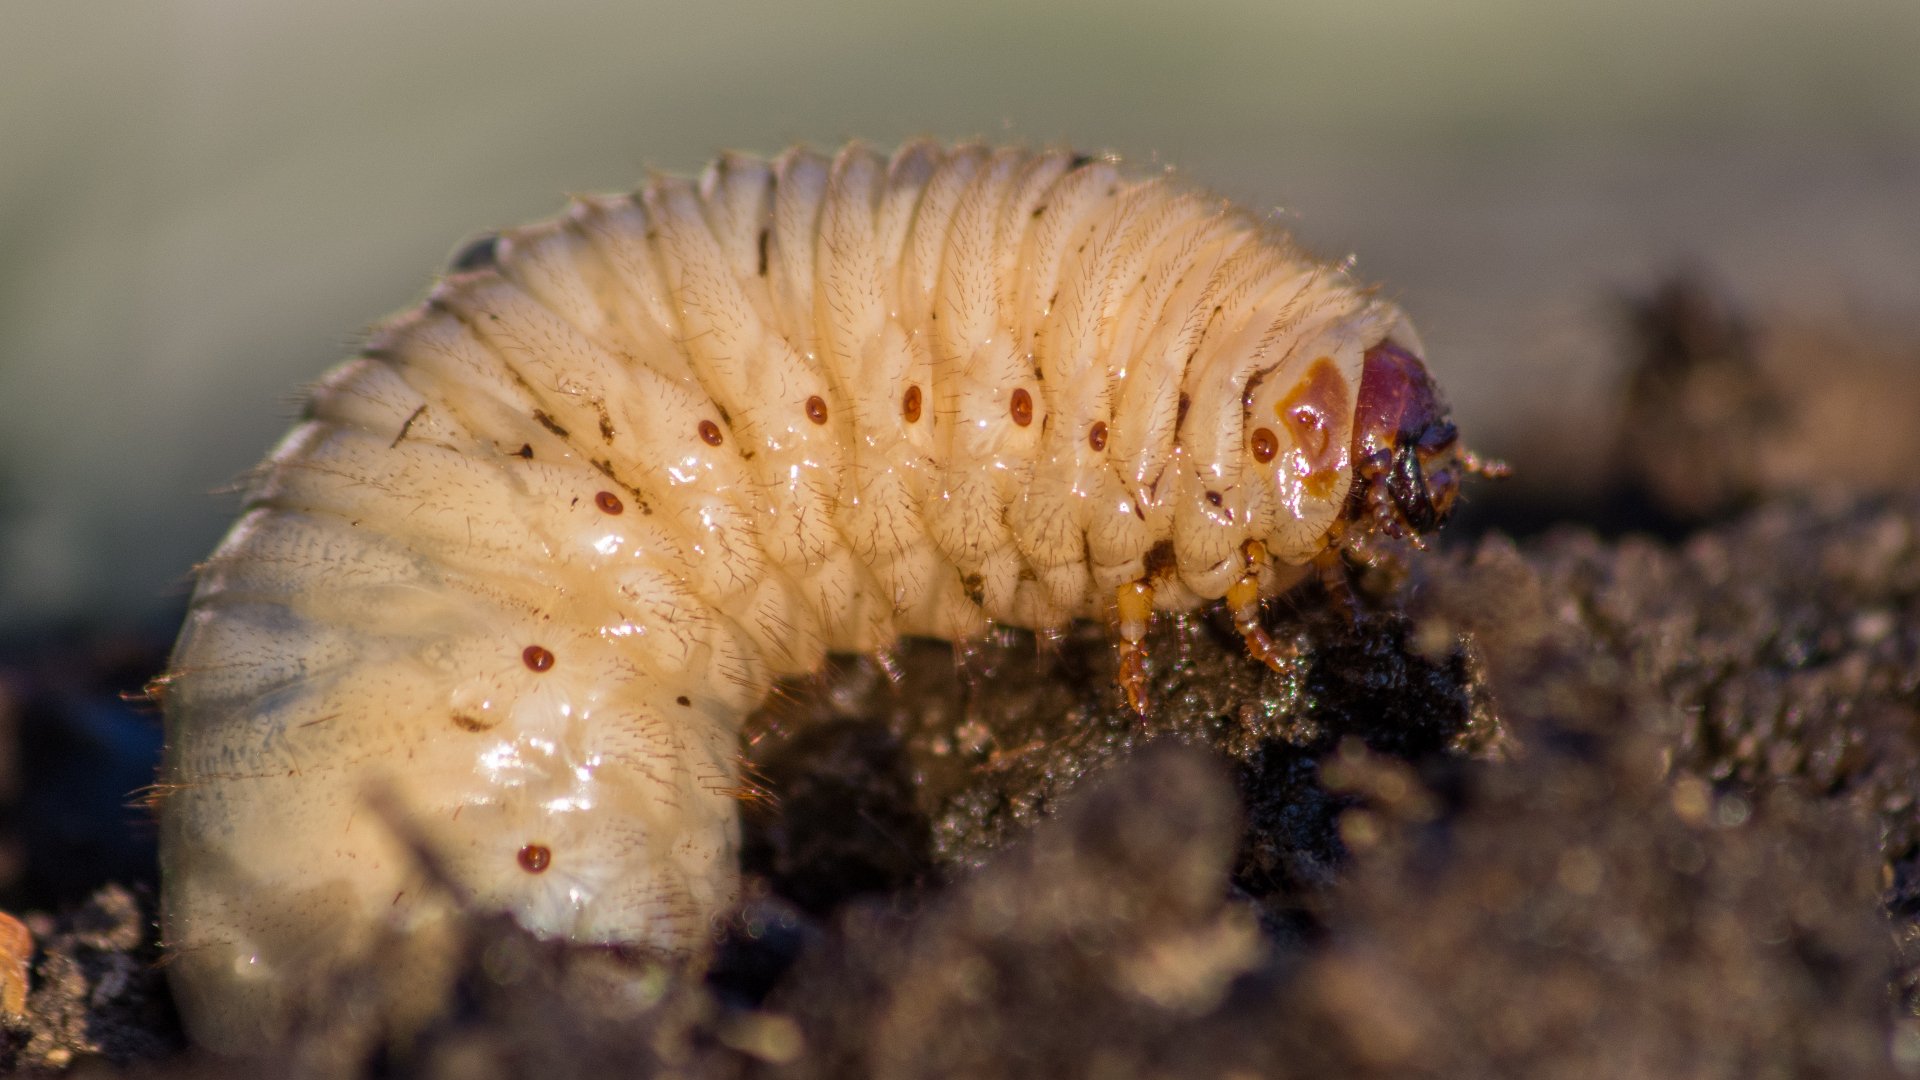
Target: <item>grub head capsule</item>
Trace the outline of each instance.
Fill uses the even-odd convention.
[[[1349,516],[1396,538],[1410,539],[1438,528],[1450,516],[1468,463],[1447,409],[1424,362],[1413,352],[1388,338],[1366,351],[1355,413],[1352,448],[1354,477],[1349,496]]]

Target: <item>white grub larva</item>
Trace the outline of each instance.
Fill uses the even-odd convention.
[[[377,948],[396,1003],[431,969],[453,905],[506,910],[539,934],[692,951],[736,893],[736,729],[779,677],[815,671],[828,651],[878,651],[905,634],[966,641],[998,623],[1047,631],[1084,617],[1115,626],[1126,695],[1145,709],[1143,639],[1151,616],[1225,598],[1253,655],[1276,665],[1286,656],[1261,628],[1259,603],[1385,536],[1412,539],[1444,520],[1472,457],[1460,449],[1404,317],[1250,216],[1160,177],[1132,178],[1105,158],[915,142],[888,158],[855,144],[835,155],[724,156],[696,180],[657,178],[635,195],[577,200],[564,216],[470,245],[423,305],[392,320],[314,388],[305,417],[253,477],[243,515],[203,569],[164,689],[168,742],[160,798],[165,933],[179,1005],[199,1041],[243,1049],[283,1024],[292,988]]]

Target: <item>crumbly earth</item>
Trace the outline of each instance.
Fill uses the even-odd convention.
[[[57,918],[28,917],[38,945],[26,1015],[6,1021],[3,1064],[22,1069],[149,1067],[164,1075],[856,1077],[1893,1077],[1920,1074],[1920,497],[1839,481],[1814,489],[1710,455],[1749,453],[1758,433],[1794,430],[1793,394],[1696,401],[1746,344],[1714,309],[1667,292],[1642,305],[1642,374],[1631,411],[1647,442],[1619,452],[1621,501],[1665,538],[1613,537],[1605,514],[1516,542],[1492,533],[1414,558],[1400,580],[1368,582],[1357,615],[1309,592],[1269,613],[1272,628],[1307,645],[1294,669],[1275,674],[1245,659],[1224,624],[1206,617],[1158,627],[1153,637],[1153,712],[1137,720],[1114,688],[1112,648],[1097,627],[1042,647],[1020,634],[955,661],[943,646],[911,643],[884,665],[853,659],[781,697],[752,721],[744,751],[764,796],[744,806],[749,892],[699,971],[636,955],[535,941],[500,919],[473,919],[464,967],[438,1021],[411,1035],[388,1031],[351,984],[317,986],[295,1041],[240,1066],[182,1052],[151,946],[151,894],[110,884]],[[70,719],[39,669],[17,664],[0,676],[0,711],[27,745]],[[61,861],[29,814],[50,770],[13,761],[0,841],[26,867]],[[80,899],[10,870],[10,905]],[[106,860],[93,883],[140,875]],[[1700,458],[1693,490],[1673,455]]]

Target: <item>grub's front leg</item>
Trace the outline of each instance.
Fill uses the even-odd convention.
[[[1118,678],[1129,705],[1139,715],[1144,717],[1148,707],[1145,639],[1153,611],[1153,588],[1150,582],[1145,580],[1121,585],[1117,592],[1119,651]]]
[[[1249,541],[1243,550],[1246,563],[1244,574],[1228,589],[1226,600],[1235,627],[1241,636],[1250,654],[1274,671],[1286,671],[1286,665],[1298,657],[1298,649],[1290,643],[1283,644],[1273,640],[1262,623],[1259,572],[1266,565],[1268,557],[1264,547],[1257,541]]]

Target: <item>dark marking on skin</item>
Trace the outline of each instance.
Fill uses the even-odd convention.
[[[1264,382],[1277,371],[1277,368],[1267,368],[1256,373],[1250,378],[1243,391],[1241,403],[1244,410],[1251,410],[1254,406],[1257,391]]]
[[[1306,374],[1276,406],[1278,417],[1287,428],[1304,461],[1301,476],[1302,486],[1311,498],[1322,500],[1332,497],[1336,484],[1346,479],[1350,448],[1342,418],[1350,412],[1347,381],[1331,359],[1321,358],[1314,361]]]
[[[690,707],[691,703],[690,698],[684,695],[675,697],[676,703],[683,707]]]
[[[643,494],[638,488],[621,480],[614,472],[610,461],[604,460],[597,460],[591,462],[596,468],[624,490],[628,492],[631,497],[632,503],[643,516],[651,515],[652,511]]]
[[[1182,425],[1189,410],[1191,400],[1188,394],[1182,392],[1179,396],[1176,417],[1176,430]]]
[[[522,869],[531,874],[538,874],[543,872],[551,865],[552,855],[551,849],[542,844],[528,844],[519,849],[516,858]]]
[[[598,426],[604,442],[610,443],[615,439],[615,429],[607,412],[601,406]]]
[[[960,580],[964,594],[977,606],[984,606],[984,578],[980,573],[963,574]]]
[[[1096,161],[1096,156],[1083,153],[1076,153],[1070,158],[1067,171],[1071,172],[1082,168]]]
[[[551,433],[561,438],[569,438],[569,432],[544,411],[537,409],[532,412],[533,419]]]
[[[1210,490],[1205,492],[1205,497],[1208,503],[1215,507],[1220,507],[1223,503],[1223,497],[1220,492]]]
[[[422,404],[412,411],[403,423],[399,431],[389,445],[389,449],[397,447],[406,436],[416,420],[426,412],[428,405]]]
[[[1029,426],[1033,419],[1033,402],[1030,394],[1025,388],[1015,389],[1011,396],[1010,407],[1010,415],[1015,424],[1022,427]]]
[[[487,730],[491,725],[479,718],[465,713],[451,713],[451,720],[455,725],[468,732],[481,732]]]
[[[527,443],[523,443],[518,450],[514,452],[514,456],[517,456],[525,460],[532,460],[534,456],[533,448]]]
[[[769,250],[770,230],[763,227],[759,232],[757,240],[757,276],[766,277],[769,269]]]
[[[458,249],[449,261],[448,268],[450,273],[463,273],[496,267],[500,237],[497,233],[489,233],[469,240]]]
[[[1178,564],[1173,541],[1169,539],[1162,539],[1154,544],[1145,555],[1144,562],[1145,569],[1144,577],[1148,579],[1170,575]]]
[[[1270,463],[1277,456],[1278,447],[1277,436],[1268,428],[1259,428],[1254,431],[1250,439],[1250,448],[1255,461],[1262,464]]]

